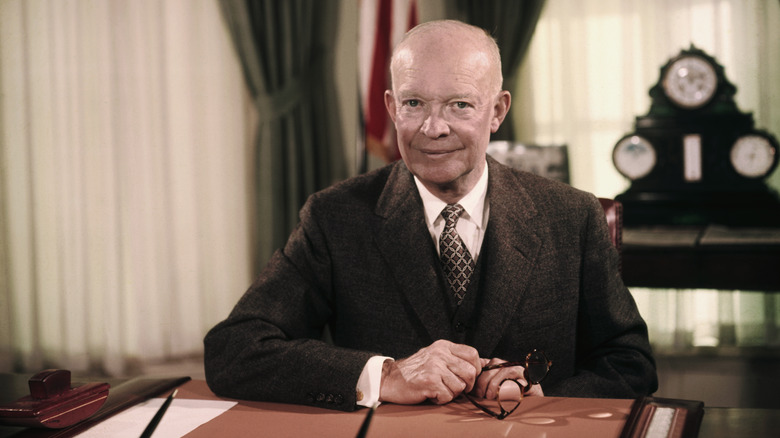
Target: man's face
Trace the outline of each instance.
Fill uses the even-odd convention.
[[[435,42],[436,35],[429,35],[427,41],[414,41],[398,53],[393,72],[393,91],[386,91],[385,102],[398,134],[398,144],[401,155],[408,168],[432,192],[463,196],[476,184],[484,169],[485,155],[491,132],[497,130],[509,107],[509,93],[497,91],[493,67],[484,53],[473,48],[470,44],[447,37]]]

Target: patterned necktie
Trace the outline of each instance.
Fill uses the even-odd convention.
[[[474,272],[475,264],[470,254],[456,230],[456,223],[464,210],[462,206],[458,204],[449,204],[443,210],[441,214],[445,220],[445,226],[440,238],[440,255],[444,272],[446,276],[451,290],[454,294],[458,301],[458,305],[462,304],[472,273]]]

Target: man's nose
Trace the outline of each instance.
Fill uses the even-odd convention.
[[[449,125],[443,117],[435,111],[432,111],[425,120],[421,128],[421,131],[430,138],[437,138],[448,135],[449,131]]]

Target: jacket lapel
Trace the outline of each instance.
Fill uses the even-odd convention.
[[[511,170],[498,164],[492,158],[488,158],[489,168],[489,187],[490,213],[488,227],[483,245],[483,252],[486,258],[482,268],[483,279],[480,290],[480,303],[475,327],[471,344],[486,357],[492,357],[492,353],[511,320],[522,298],[526,294],[527,280],[533,273],[533,267],[541,246],[541,240],[535,231],[536,210],[532,201],[525,188],[520,185]]]
[[[376,213],[385,220],[380,221],[375,233],[377,246],[385,258],[396,282],[422,324],[428,332],[432,341],[449,338],[451,329],[447,314],[447,303],[441,290],[442,286],[435,263],[435,249],[425,222],[422,203],[411,174],[403,163],[399,162],[394,167],[377,204]]]

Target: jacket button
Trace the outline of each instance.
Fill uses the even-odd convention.
[[[455,330],[458,332],[463,332],[465,329],[465,325],[461,322],[456,322],[454,326]]]

